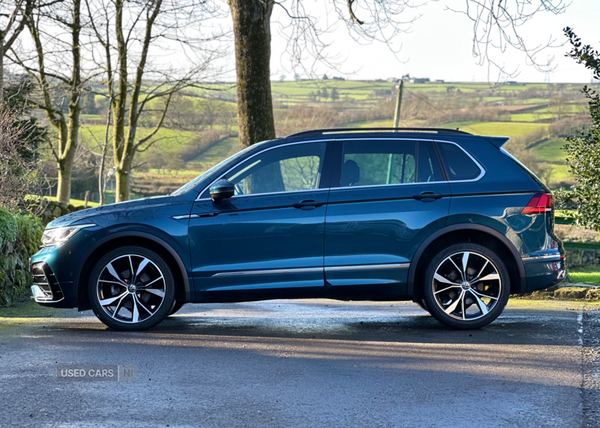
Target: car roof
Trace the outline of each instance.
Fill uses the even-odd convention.
[[[425,133],[429,134],[433,133],[437,134],[468,135],[473,135],[458,129],[436,128],[390,128],[380,127],[378,128],[339,128],[319,129],[300,132],[286,137],[284,138],[310,137],[317,136],[323,136],[333,134],[337,136],[341,134],[349,134],[353,135],[357,134],[388,133],[392,132],[396,134],[399,132],[405,133],[406,132],[413,134],[414,133]]]
[[[453,141],[464,138],[481,139],[485,139],[495,146],[499,148],[508,141],[509,137],[484,136],[472,134],[458,129],[438,128],[329,128],[304,131],[275,140],[280,144],[293,141],[302,141],[308,139],[319,140],[323,139],[358,138],[414,138],[439,139],[443,137],[449,138]]]

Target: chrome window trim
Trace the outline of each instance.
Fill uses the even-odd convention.
[[[321,139],[319,140],[310,140],[278,145],[266,148],[250,156],[241,162],[245,162],[259,155],[271,150],[279,148],[292,146],[301,144],[318,143],[326,143],[332,141],[337,141],[334,139]],[[229,169],[208,185],[199,192],[198,197],[194,200],[198,201],[205,200],[210,200],[210,198],[199,198],[203,193],[219,180],[223,178],[232,170],[239,166],[239,163]],[[310,189],[306,190],[286,191],[281,192],[263,193],[259,194],[239,195],[234,195],[232,198],[243,196],[251,196],[266,195],[286,193],[301,192],[320,190],[327,190],[325,189]]]
[[[327,188],[322,188],[324,189],[318,188],[320,189],[299,190],[289,191],[284,191],[265,193],[260,193],[244,195],[234,195],[231,199],[235,198],[235,199],[248,197],[261,196],[269,195],[288,194],[301,193],[318,192],[320,191],[327,192],[331,189]],[[205,201],[211,201],[211,198],[200,198],[195,200],[196,202]]]
[[[369,140],[376,141],[410,141],[452,144],[456,146],[466,154],[475,164],[480,169],[480,173],[476,178],[465,180],[448,180],[428,182],[403,183],[356,186],[343,186],[331,187],[330,190],[382,187],[416,185],[464,183],[475,182],[481,180],[486,172],[484,167],[467,151],[457,143],[450,141],[431,138],[408,138],[403,137],[399,138],[369,138]],[[286,147],[294,145],[312,143],[338,141],[343,142],[347,141],[360,140],[357,138],[336,138],[330,139],[311,140],[278,145],[266,148],[245,159],[244,162],[258,155],[277,148]],[[287,193],[303,192],[307,192],[327,189],[311,189],[307,190],[301,190],[254,194],[248,195],[236,195],[231,198],[271,195]],[[229,169],[203,189],[199,194],[195,201],[208,201],[212,199],[199,197],[215,183],[240,164],[237,164]],[[443,164],[439,165],[444,168]]]
[[[485,174],[485,170],[483,167],[474,157],[458,144],[451,141],[432,139],[393,138],[372,138],[369,140],[384,141],[426,141],[436,143],[440,143],[453,144],[463,151],[475,164],[480,170],[480,174],[475,178],[467,180],[449,180],[426,182],[403,183],[387,184],[352,186],[345,186],[331,187],[331,190],[347,189],[374,188],[398,186],[423,185],[442,184],[446,183],[450,184],[457,183],[463,183],[479,181]],[[440,167],[445,168],[441,161],[440,158]],[[338,141],[349,141],[344,139]]]
[[[467,151],[463,147],[458,144],[454,142],[444,140],[440,140],[434,139],[434,142],[439,143],[453,144],[465,153],[475,164],[480,170],[480,174],[476,178],[465,180],[448,180],[447,183],[457,183],[472,182],[479,181],[485,174],[485,168]],[[441,167],[444,167],[443,162],[442,163]]]
[[[259,275],[281,274],[292,273],[334,272],[347,271],[381,269],[394,269],[409,268],[411,263],[391,263],[389,264],[354,265],[342,266],[329,266],[323,267],[301,268],[274,269],[260,270],[237,271],[231,272],[221,272],[213,274],[212,277],[231,277],[236,276]]]

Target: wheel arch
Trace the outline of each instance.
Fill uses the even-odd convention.
[[[496,230],[486,226],[475,224],[465,223],[448,226],[433,234],[421,244],[415,253],[409,269],[407,289],[409,295],[413,295],[413,302],[422,298],[422,280],[428,261],[441,249],[447,246],[461,242],[472,242],[481,244],[498,253],[500,257],[506,260],[505,264],[510,276],[511,292],[516,293],[525,293],[527,284],[525,271],[521,256],[513,243],[505,236]]]
[[[97,242],[85,253],[81,267],[78,271],[78,275],[75,280],[75,284],[77,284],[77,306],[80,311],[90,309],[87,287],[92,270],[94,266],[93,262],[97,260],[105,253],[119,247],[129,245],[142,246],[158,253],[170,265],[175,281],[176,287],[175,294],[176,300],[186,302],[191,301],[191,293],[189,281],[186,268],[181,258],[174,248],[167,242],[147,232],[135,231],[124,231],[108,235]]]

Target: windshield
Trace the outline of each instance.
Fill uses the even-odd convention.
[[[180,195],[187,192],[197,186],[200,182],[227,163],[236,159],[240,157],[255,146],[250,146],[245,149],[240,151],[228,158],[215,165],[189,182],[184,185],[172,193],[170,195],[174,196]]]

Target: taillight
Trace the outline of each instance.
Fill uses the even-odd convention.
[[[553,196],[549,193],[539,193],[534,195],[528,203],[522,210],[521,214],[540,214],[550,212],[552,212],[554,208]]]

